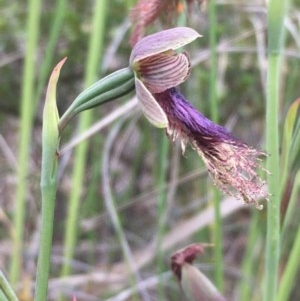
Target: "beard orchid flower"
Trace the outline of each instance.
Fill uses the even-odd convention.
[[[192,106],[176,88],[187,79],[191,70],[190,60],[186,53],[177,53],[176,50],[201,36],[191,28],[183,27],[178,27],[144,37],[134,46],[130,58],[130,65],[134,72],[136,93],[143,112],[147,119],[156,127],[165,128],[168,136],[171,140],[181,139],[183,153],[188,142],[198,153],[206,165],[209,173],[217,187],[224,192],[242,199],[249,204],[253,204],[261,210],[262,206],[258,204],[257,199],[262,197],[266,198],[268,193],[263,189],[264,183],[257,174],[255,170],[259,167],[260,156],[266,155],[261,151],[250,147],[236,138],[223,127],[212,122]]]

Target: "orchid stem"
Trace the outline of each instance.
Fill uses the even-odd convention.
[[[59,144],[58,121],[59,117],[56,102],[56,87],[59,77],[60,71],[66,59],[62,59],[54,69],[49,80],[44,107],[43,114],[42,145],[42,156],[41,179],[40,185],[41,189],[42,205],[40,235],[40,240],[38,256],[37,270],[34,301],[43,301],[47,299],[48,282],[50,270],[52,243],[55,205],[57,186],[57,176],[58,156],[57,151]]]

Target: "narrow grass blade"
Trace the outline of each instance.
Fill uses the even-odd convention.
[[[88,143],[84,141],[76,150],[74,160],[74,165],[72,179],[72,189],[69,196],[66,225],[64,237],[64,246],[63,255],[66,261],[62,268],[61,275],[68,275],[71,271],[71,267],[68,263],[73,258],[77,237],[77,231],[81,194],[83,187],[85,172],[85,165],[88,147]],[[90,86],[96,79],[98,72],[98,68],[104,45],[105,26],[107,1],[103,0],[96,0],[94,5],[92,26],[92,30],[89,43],[89,48],[86,65],[85,84],[86,87]],[[81,114],[79,125],[79,131],[82,132],[90,126],[92,119],[92,111],[87,111]]]
[[[163,189],[166,181],[168,168],[168,160],[169,146],[169,142],[165,135],[161,135],[161,139],[159,144],[158,155],[159,156],[158,163],[158,168],[156,177],[157,181],[156,186],[161,192],[158,196],[156,201],[157,205],[157,211],[158,215],[156,233],[156,270],[158,277],[162,276],[164,269],[164,255],[162,249],[162,243],[164,235],[166,230],[165,225],[166,225],[167,209],[167,192]],[[163,284],[160,280],[160,284],[158,288],[158,300],[164,301],[164,295]]]
[[[16,201],[14,219],[15,234],[12,247],[12,255],[10,265],[10,282],[15,283],[19,280],[22,262],[21,258],[22,256],[25,216],[25,206],[27,187],[28,166],[31,142],[31,135],[33,120],[33,111],[34,107],[32,103],[34,99],[35,62],[40,25],[39,27],[40,15],[41,0],[29,0],[27,8],[28,12],[26,30],[26,42],[25,58],[23,70],[22,87],[20,105],[21,117],[19,139],[19,145],[17,179],[16,194],[15,199]]]
[[[212,120],[217,123],[219,118],[218,110],[217,87],[217,40],[216,1],[212,0],[209,3],[209,16],[210,26],[209,32],[210,54],[210,74],[209,78],[210,90],[210,112]],[[214,210],[215,214],[213,228],[214,253],[215,267],[215,284],[220,291],[222,292],[224,288],[223,270],[222,237],[222,220],[220,212],[220,206],[221,196],[217,189],[213,188],[213,198]]]
[[[280,81],[281,56],[284,40],[284,19],[288,3],[288,1],[274,0],[268,1],[268,61],[267,84],[267,91],[266,95],[267,99],[266,112],[266,150],[270,155],[267,160],[267,168],[270,172],[268,179],[268,185],[271,198],[267,210],[267,226],[266,249],[266,255],[264,287],[264,301],[275,300],[276,296],[278,276],[279,253],[280,247],[280,191],[279,146],[279,103]]]
[[[286,301],[290,300],[290,296],[292,288],[296,285],[295,279],[297,278],[297,272],[299,271],[300,263],[300,256],[299,258],[300,250],[300,226],[298,226],[297,233],[295,237],[293,246],[289,255],[285,269],[281,278],[280,284],[277,296],[276,301]],[[299,171],[294,184],[294,189],[295,193],[291,194],[299,197],[300,184],[300,173]]]
[[[289,109],[285,119],[282,142],[281,147],[281,171],[282,169],[281,178],[281,191],[283,192],[287,179],[289,169],[291,166],[292,162],[290,162],[290,157],[291,159],[290,152],[294,141],[293,139],[294,135],[296,135],[294,132],[297,120],[296,117],[297,117],[300,106],[300,98],[295,101],[292,104]]]
[[[43,59],[40,72],[38,85],[36,95],[36,102],[39,99],[44,87],[53,62],[53,57],[55,53],[55,47],[57,46],[57,42],[60,34],[66,12],[67,12],[67,0],[56,0],[56,2],[53,14],[53,18],[51,22],[49,37],[47,39],[47,43],[44,55],[43,54]]]
[[[18,301],[18,299],[11,286],[7,280],[5,276],[1,270],[0,273],[0,298],[2,301],[2,297],[9,301]],[[3,296],[1,296],[1,292],[3,292]]]

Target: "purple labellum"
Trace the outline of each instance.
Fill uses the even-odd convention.
[[[167,134],[173,141],[180,137],[184,148],[188,141],[202,158],[205,163],[214,182],[221,190],[228,194],[241,198],[247,203],[255,204],[257,208],[262,209],[262,206],[258,204],[257,198],[266,198],[267,194],[263,188],[264,182],[260,179],[255,170],[259,165],[259,157],[266,154],[260,151],[250,147],[234,137],[223,127],[214,123],[194,108],[175,87],[161,93],[153,94],[155,98],[167,116],[169,124],[167,128]]]

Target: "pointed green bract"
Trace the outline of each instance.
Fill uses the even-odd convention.
[[[137,62],[145,58],[162,53],[169,50],[175,50],[193,41],[197,38],[202,36],[199,33],[192,29],[187,27],[177,27],[170,29],[166,30],[153,34],[147,36],[141,39],[135,46],[132,51],[130,58],[130,65],[134,66],[133,65]]]
[[[41,183],[42,209],[41,214],[40,241],[40,245],[38,257],[35,297],[34,298],[35,301],[44,301],[47,297],[47,293],[50,267],[53,231],[55,202],[57,187],[57,172],[58,160],[57,151],[59,144],[59,132],[58,125],[59,119],[56,101],[56,89],[57,83],[61,69],[66,59],[66,57],[55,67],[51,75],[48,85],[43,115],[43,120],[42,143],[43,141],[42,156]]]
[[[166,128],[168,125],[168,120],[166,115],[151,93],[148,90],[145,86],[142,81],[137,78],[135,79],[136,93],[136,94],[141,106],[143,112],[145,116],[149,121],[150,123],[159,128]]]
[[[43,181],[45,181],[45,177],[52,177],[53,167],[48,164],[52,161],[48,158],[54,157],[58,146],[59,133],[58,128],[59,117],[57,108],[56,99],[56,89],[57,83],[60,73],[61,68],[66,60],[66,57],[61,61],[60,61],[54,69],[49,80],[46,96],[45,104],[43,114],[43,131],[42,135],[43,143],[43,159],[47,159],[42,162],[44,171],[42,175],[41,183],[43,186]]]

